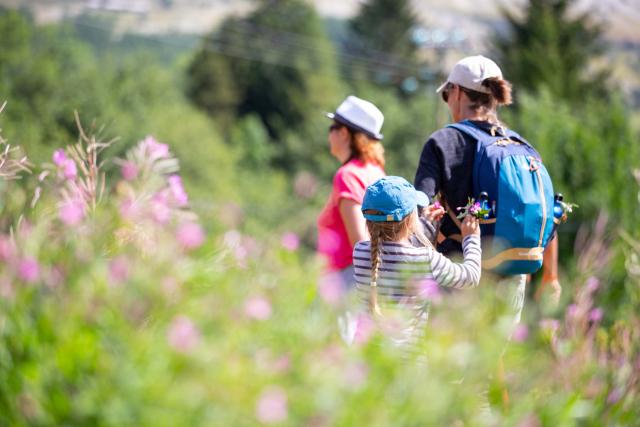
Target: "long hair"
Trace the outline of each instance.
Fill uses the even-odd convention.
[[[373,163],[377,164],[384,169],[385,164],[384,153],[384,149],[380,141],[374,139],[361,132],[354,131],[348,128],[350,135],[350,146],[352,154],[352,158],[356,158],[364,163]]]
[[[418,220],[417,209],[400,221],[389,221],[379,222],[367,220],[366,225],[371,238],[370,243],[370,257],[371,261],[369,307],[370,312],[374,315],[381,315],[381,311],[378,302],[377,284],[380,265],[382,259],[381,255],[383,243],[397,241],[404,237],[407,237],[413,234],[417,238],[419,242],[425,246],[430,246],[431,244],[424,234]],[[380,211],[368,210],[364,213],[371,214],[380,214]]]

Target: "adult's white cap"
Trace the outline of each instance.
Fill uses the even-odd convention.
[[[486,78],[498,78],[502,79],[502,72],[496,63],[490,59],[481,55],[465,57],[455,64],[447,79],[436,91],[438,93],[442,91],[448,83],[456,84],[468,89],[483,93],[491,93],[489,89],[481,84]]]
[[[384,136],[380,133],[384,120],[383,114],[373,103],[354,96],[348,96],[338,107],[334,113],[327,113],[327,117],[345,125],[353,130],[362,132],[374,139],[378,140],[382,140]]]

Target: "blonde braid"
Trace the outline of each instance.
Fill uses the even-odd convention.
[[[367,220],[366,222],[367,228],[371,237],[370,243],[371,275],[369,305],[370,312],[374,315],[381,315],[381,311],[378,301],[377,283],[381,261],[381,257],[382,247],[384,242],[396,242],[412,234],[414,234],[420,243],[426,246],[432,246],[422,231],[422,227],[419,223],[417,212],[415,210],[409,215],[408,215],[400,221],[384,221],[378,222]],[[375,210],[368,210],[364,213],[378,215],[382,213]]]
[[[369,309],[372,315],[381,315],[381,311],[378,304],[377,283],[379,267],[381,260],[382,232],[382,228],[373,226],[368,228],[372,231],[371,236],[370,248],[371,268],[370,296],[369,301]]]

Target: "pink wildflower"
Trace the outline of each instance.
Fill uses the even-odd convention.
[[[77,170],[76,163],[71,159],[65,159],[61,167],[62,169],[62,173],[65,179],[70,180],[74,180],[77,176]]]
[[[433,280],[427,279],[419,281],[417,288],[419,296],[425,299],[433,301],[435,303],[439,303],[442,299],[441,291],[438,284]]]
[[[180,225],[177,231],[177,239],[181,246],[186,249],[193,249],[198,247],[202,245],[205,239],[205,234],[203,228],[199,224],[195,223],[185,223]]]
[[[275,373],[282,373],[288,371],[291,365],[291,358],[288,354],[284,354],[274,361],[271,367],[272,371]]]
[[[318,285],[320,297],[327,303],[334,306],[339,304],[345,291],[345,286],[342,279],[338,273],[329,273],[320,277]]]
[[[168,182],[171,193],[176,204],[180,207],[184,206],[188,204],[188,196],[183,186],[182,181],[180,176],[175,174],[168,177]]]
[[[130,161],[126,161],[121,164],[121,174],[124,179],[128,181],[134,180],[137,177],[138,173],[138,168],[136,164]]]
[[[525,324],[519,324],[515,326],[515,327],[512,334],[512,337],[515,342],[521,343],[525,341],[528,337],[529,333],[528,328]]]
[[[70,226],[79,224],[85,216],[85,212],[84,205],[82,201],[77,199],[72,199],[64,201],[60,206],[58,214],[61,221],[65,224]]]
[[[478,214],[478,213],[481,209],[481,207],[480,203],[477,202],[470,206],[468,211],[469,213],[470,214],[474,216]]]
[[[623,396],[623,392],[622,391],[619,387],[616,387],[608,394],[607,399],[607,403],[610,404],[614,404],[618,402],[621,398]]]
[[[354,343],[359,344],[364,344],[370,340],[373,335],[375,331],[375,323],[369,315],[363,313],[358,315],[356,323],[356,329],[354,339]]]
[[[67,159],[65,152],[63,149],[57,149],[59,150],[55,150],[53,154],[52,159],[55,165],[59,167],[62,167],[64,163]]]
[[[180,315],[174,318],[169,327],[167,337],[169,345],[177,351],[182,353],[186,353],[194,349],[200,341],[200,334],[198,329],[188,317]]]
[[[109,266],[109,277],[110,281],[114,284],[120,284],[127,281],[129,277],[130,270],[129,263],[126,257],[120,256],[110,261]]]
[[[602,320],[603,316],[603,311],[601,308],[597,307],[593,309],[592,309],[589,314],[589,320],[595,323],[599,322]]]
[[[266,320],[271,317],[272,313],[272,308],[270,302],[264,297],[255,296],[249,298],[245,301],[244,308],[244,312],[246,316],[252,319],[259,320]]]
[[[162,193],[158,193],[151,199],[151,215],[154,220],[160,224],[166,224],[171,218],[171,210],[168,206],[166,196]]]
[[[124,218],[131,219],[137,216],[139,210],[138,205],[135,200],[131,198],[124,199],[119,205],[119,211],[120,215]]]
[[[29,283],[33,283],[39,280],[40,274],[40,267],[36,259],[28,257],[21,260],[18,265],[18,277],[25,282]]]
[[[570,304],[567,308],[566,313],[567,317],[574,318],[578,315],[579,309],[577,305],[575,304]]]
[[[256,416],[259,421],[264,424],[273,424],[281,422],[287,419],[288,413],[288,409],[287,396],[284,390],[278,387],[272,387],[262,392],[258,399],[256,406]]]
[[[158,142],[155,138],[151,136],[147,136],[143,142],[143,143],[151,158],[154,160],[169,157],[169,148],[167,144],[163,144]]]
[[[14,246],[9,237],[0,234],[0,260],[5,261],[9,260],[11,258],[15,255],[15,250]]]
[[[441,209],[442,207],[442,206],[439,201],[435,201],[433,204],[434,209]]]
[[[295,251],[298,249],[300,242],[298,235],[292,232],[287,232],[282,235],[281,243],[284,248],[289,251]]]
[[[588,292],[592,293],[598,290],[600,285],[599,279],[596,277],[592,276],[587,279],[587,280],[585,284],[586,288],[587,288]]]

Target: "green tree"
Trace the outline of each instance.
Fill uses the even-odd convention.
[[[314,9],[302,0],[261,0],[254,12],[242,19],[232,18],[224,22],[220,29],[207,37],[189,67],[187,93],[190,99],[216,119],[228,122],[236,117],[254,114],[260,118],[274,141],[281,139],[288,131],[302,129],[311,116],[332,107],[339,98],[337,91],[338,83],[334,50]]]
[[[503,68],[507,77],[519,88],[535,91],[546,85],[552,95],[572,101],[579,101],[589,94],[596,94],[601,96],[606,93],[604,85],[607,71],[590,72],[593,58],[602,52],[601,28],[594,24],[587,13],[572,15],[569,11],[576,0],[529,0],[522,20],[503,8],[503,14],[507,21],[508,32],[504,33],[498,32],[493,39],[497,59]]]
[[[355,37],[353,49],[357,54],[371,62],[367,70],[368,78],[380,84],[389,84],[398,85],[410,77],[414,77],[418,74],[417,61],[417,47],[411,38],[411,30],[417,26],[418,20],[409,0],[370,0],[362,6],[357,16],[351,20],[350,27]]]

